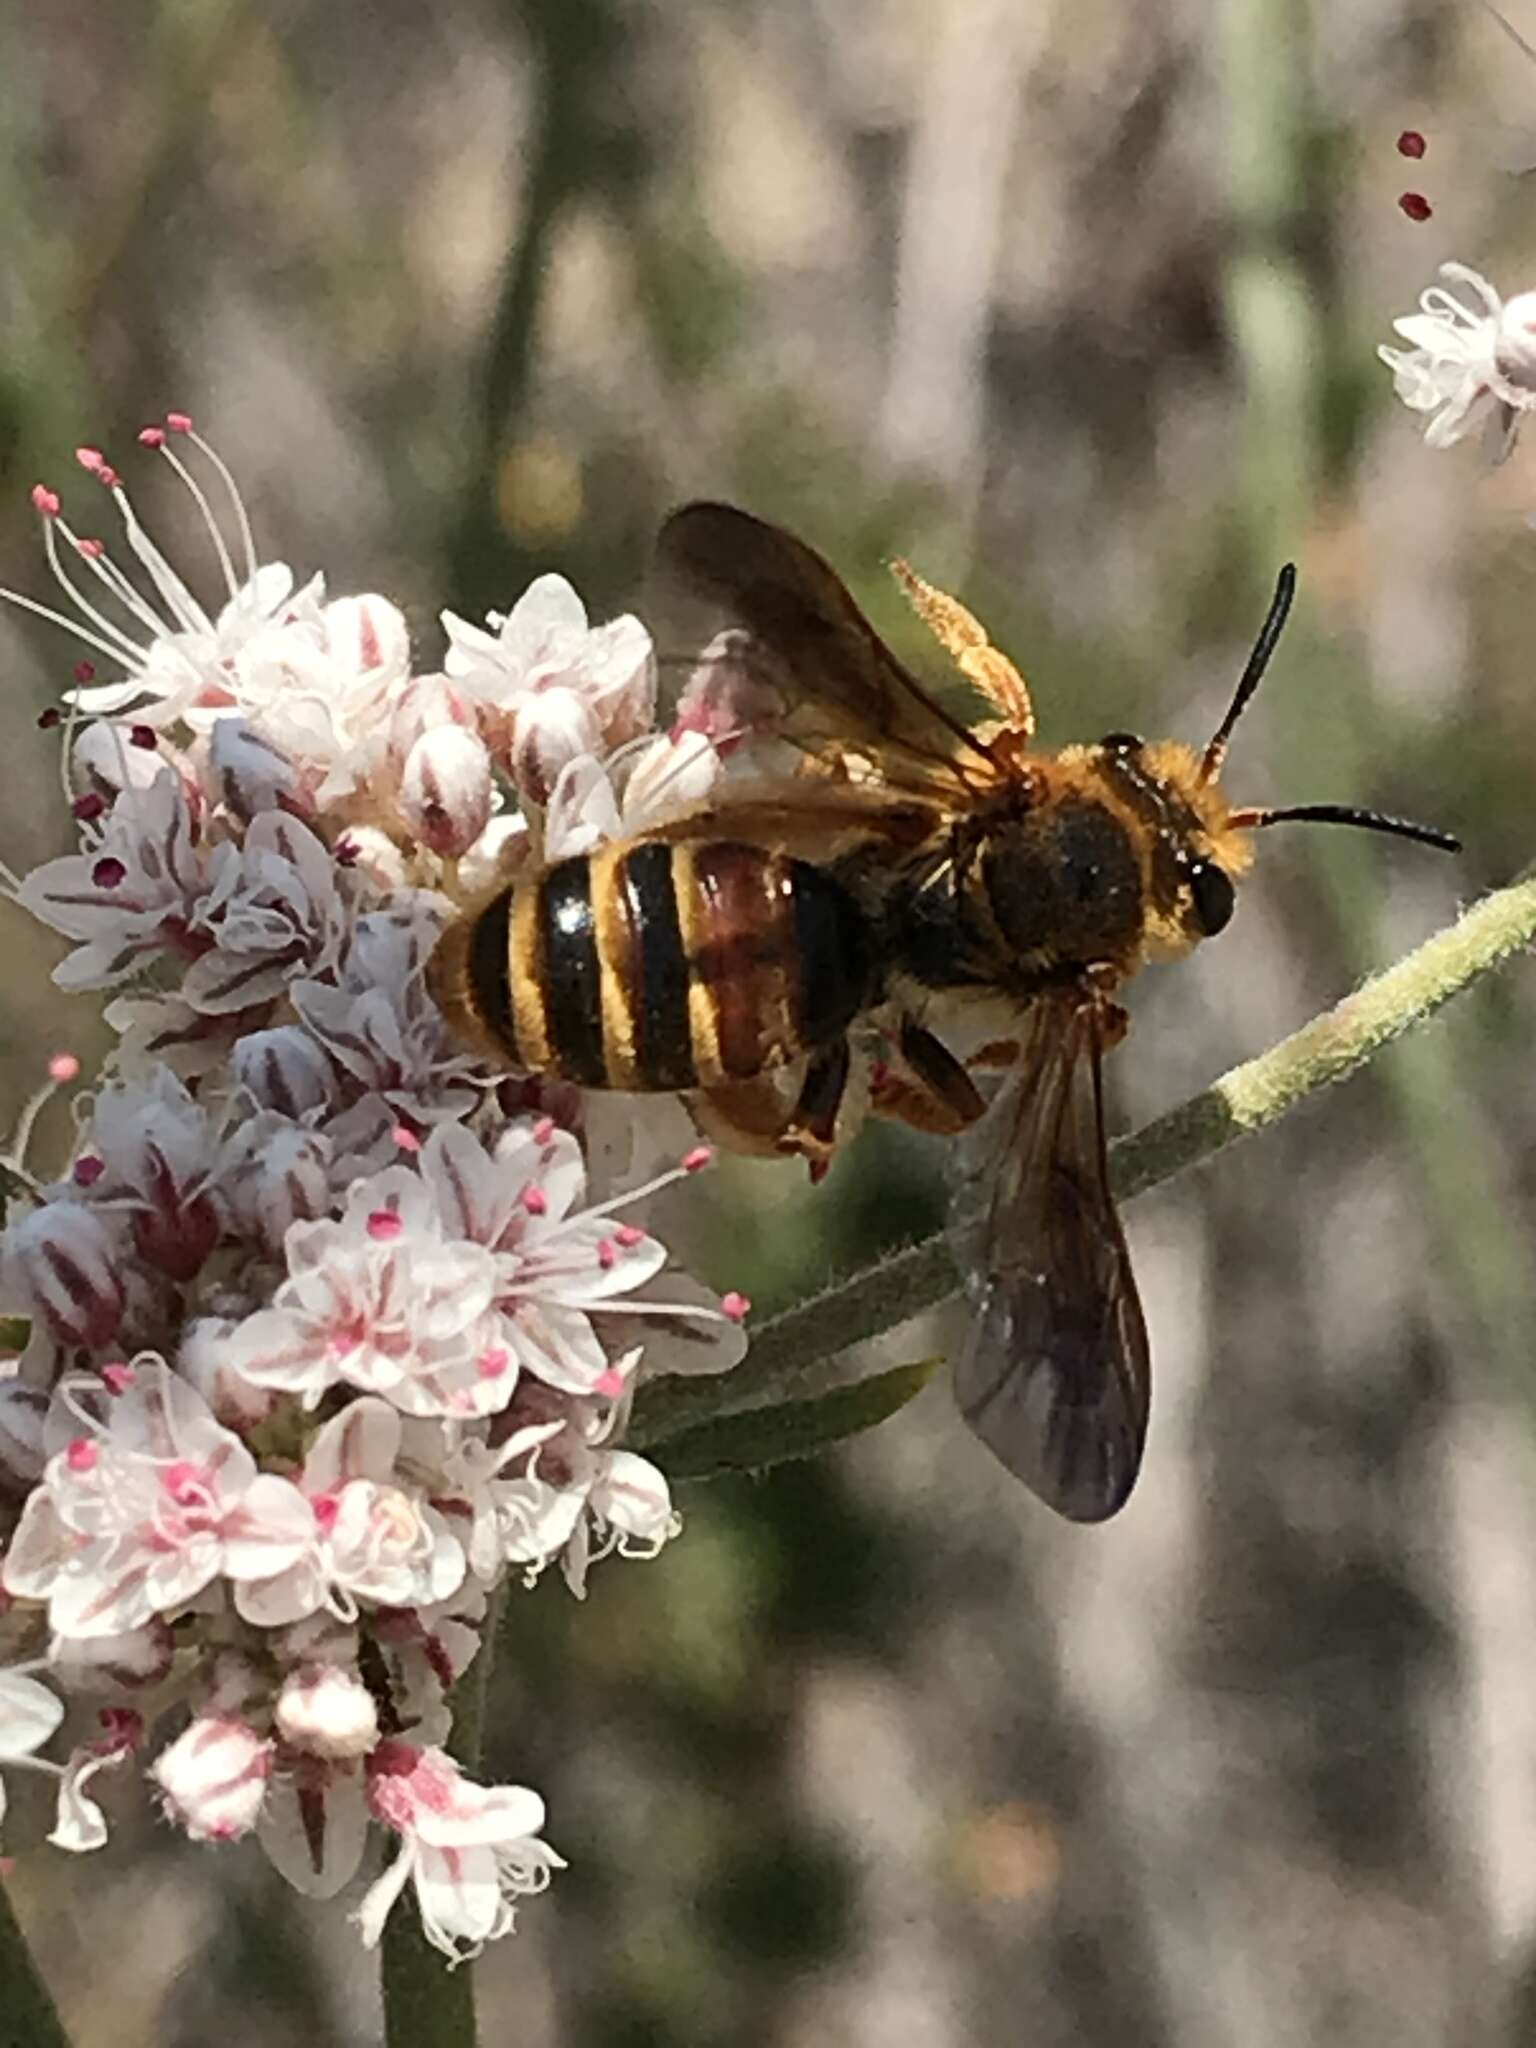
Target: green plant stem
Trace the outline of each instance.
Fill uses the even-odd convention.
[[[37,1967],[4,1888],[0,1885],[0,2048],[69,2048],[69,2039],[57,2010]]]
[[[1536,875],[1529,875],[1479,901],[1414,951],[1263,1054],[1235,1068],[1206,1090],[1110,1148],[1111,1181],[1117,1196],[1127,1200],[1280,1118],[1308,1096],[1337,1081],[1536,938]],[[959,1278],[942,1234],[894,1253],[771,1320],[756,1334],[745,1364],[721,1379],[662,1382],[645,1393],[636,1409],[630,1440],[650,1447],[717,1417],[812,1395],[851,1376],[831,1365],[847,1348],[895,1328],[956,1292]]]
[[[426,1941],[412,1896],[399,1901],[387,1922],[381,1946],[381,1983],[385,2023],[385,2048],[475,2048],[478,2038],[474,1999],[474,1970],[469,1962],[450,1968],[446,1958]],[[491,1600],[484,1623],[480,1650],[451,1693],[452,1729],[448,1747],[455,1760],[471,1775],[479,1768],[489,1684],[502,1606],[499,1591]]]

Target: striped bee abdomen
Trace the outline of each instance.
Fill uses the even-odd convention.
[[[479,914],[464,950],[464,987],[448,1013],[498,1045],[517,1065],[591,1087],[670,1091],[746,1079],[835,1039],[874,998],[878,968],[867,920],[845,888],[815,865],[733,841],[673,842],[661,838],[624,841],[555,863]]]

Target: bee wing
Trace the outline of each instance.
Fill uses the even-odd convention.
[[[952,1223],[952,1240],[967,1277],[973,1318],[953,1373],[957,1403],[967,1424],[1010,1470],[1064,1517],[1083,1522],[1104,1520],[1124,1505],[1138,1474],[1147,1424],[1150,1381],[1146,1330],[1126,1244],[1108,1186],[1099,1082],[1099,1036],[1095,1017],[1075,1002],[1045,998],[1036,1007],[1022,1058],[966,1149]]]
[[[729,505],[698,500],[670,514],[658,537],[658,564],[665,578],[746,634],[748,647],[786,705],[778,729],[784,737],[811,750],[852,744],[868,749],[883,781],[927,795],[974,802],[976,791],[1002,779],[990,749],[930,696],[880,639],[832,568],[817,552],[784,530]]]

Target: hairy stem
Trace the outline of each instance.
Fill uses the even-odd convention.
[[[1280,1118],[1305,1098],[1338,1080],[1536,938],[1536,874],[1487,896],[1407,956],[1268,1051],[1233,1069],[1209,1088],[1111,1147],[1111,1176],[1116,1195],[1127,1200]],[[956,1292],[959,1278],[942,1234],[887,1256],[771,1320],[755,1333],[749,1357],[735,1372],[718,1380],[661,1383],[637,1404],[631,1440],[650,1447],[712,1418],[813,1394],[850,1377],[829,1364],[851,1346],[895,1328]]]
[[[0,1886],[0,2048],[69,2048],[68,2036],[48,1990],[38,1970],[4,1888]]]

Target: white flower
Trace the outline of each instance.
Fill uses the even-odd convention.
[[[1429,446],[1446,447],[1470,433],[1488,407],[1496,405],[1508,448],[1520,414],[1536,405],[1536,292],[1523,292],[1507,302],[1481,274],[1455,262],[1441,265],[1441,276],[1466,288],[1481,304],[1480,311],[1438,285],[1420,295],[1420,313],[1393,321],[1396,332],[1413,345],[1408,352],[1382,344],[1377,353],[1392,370],[1398,396],[1413,409],[1430,415],[1424,434]]]
[[[570,761],[561,772],[551,792],[545,824],[545,851],[550,860],[587,852],[600,843],[642,831],[671,819],[705,798],[721,777],[723,762],[711,741],[700,731],[684,731],[671,738],[663,736],[642,740],[605,763],[588,754]]]
[[[299,1490],[309,1521],[301,1527],[298,1507],[293,1508],[293,1530],[304,1549],[281,1574],[239,1586],[235,1595],[238,1612],[259,1627],[287,1626],[325,1608],[343,1623],[357,1620],[360,1600],[398,1608],[429,1604],[451,1597],[464,1577],[465,1555],[440,1514],[393,1483],[401,1430],[400,1415],[383,1400],[364,1398],[349,1403],[317,1435],[306,1458]]]
[[[512,1928],[514,1897],[542,1891],[564,1860],[538,1838],[544,1823],[544,1804],[535,1792],[515,1786],[481,1787],[463,1776],[456,1764],[441,1750],[420,1748],[403,1741],[386,1741],[367,1762],[367,1798],[373,1817],[399,1836],[400,1849],[384,1875],[371,1886],[357,1915],[365,1946],[377,1945],[389,1912],[409,1880],[413,1882],[427,1940],[453,1961],[465,1960]]]
[[[200,1013],[221,1016],[245,1011],[281,995],[299,973],[324,973],[333,970],[345,937],[345,907],[336,864],[328,849],[300,820],[279,811],[266,811],[252,821],[238,850],[229,844],[218,848],[211,866],[211,886],[197,907],[189,935],[199,950],[181,985],[182,998]]]
[[[490,1154],[463,1126],[436,1127],[421,1154],[421,1175],[434,1191],[445,1229],[494,1251],[497,1337],[518,1365],[554,1387],[578,1394],[591,1393],[610,1368],[609,1356],[593,1325],[593,1315],[617,1306],[662,1270],[666,1248],[641,1228],[618,1221],[606,1208],[581,1208],[586,1173],[576,1139],[544,1120],[509,1125]]]
[[[168,723],[201,707],[230,706],[229,670],[247,642],[276,618],[302,618],[318,611],[322,586],[319,577],[296,595],[291,571],[281,563],[258,565],[247,515],[229,472],[184,414],[172,414],[164,426],[143,430],[140,443],[159,451],[188,487],[219,564],[227,600],[210,614],[142,527],[114,468],[94,448],[77,450],[79,465],[110,493],[137,567],[152,589],[151,597],[114,561],[100,541],[78,535],[62,517],[58,495],[40,484],[32,496],[42,516],[49,563],[74,613],[73,618],[11,593],[11,600],[63,626],[122,672],[121,680],[76,688],[71,699],[81,712],[112,714],[144,701],[143,717],[151,723]],[[236,531],[232,546],[214,517],[209,500],[170,443],[181,437],[201,452],[228,497]],[[75,575],[65,570],[58,537],[70,553]]]
[[[297,1394],[312,1407],[331,1385],[342,1384],[379,1395],[407,1414],[434,1415],[487,1413],[505,1405],[513,1384],[503,1356],[487,1362],[484,1323],[496,1286],[495,1260],[481,1246],[446,1237],[428,1190],[412,1170],[396,1166],[352,1186],[342,1218],[295,1224],[287,1234],[288,1278],[277,1288],[272,1305],[236,1327],[228,1342],[229,1368],[253,1383]]]
[[[535,1449],[521,1480],[503,1485],[498,1496],[498,1530],[504,1559],[538,1568],[562,1552],[562,1570],[571,1590],[582,1597],[590,1564],[615,1551],[626,1557],[654,1557],[680,1527],[664,1474],[638,1454],[610,1448],[607,1443],[618,1409],[590,1403],[574,1404],[565,1428]]]
[[[477,1063],[456,1045],[427,989],[425,969],[437,936],[438,925],[430,915],[377,911],[356,918],[346,956],[335,983],[308,978],[293,983],[290,997],[302,1021],[360,1090],[378,1097],[388,1107],[390,1123],[403,1119],[423,1124],[464,1116],[478,1097],[468,1078]]]
[[[147,1081],[129,1081],[106,1087],[96,1096],[82,1160],[99,1161],[104,1172],[91,1186],[92,1197],[127,1216],[138,1256],[158,1271],[181,1283],[193,1279],[219,1239],[223,1210],[210,1188],[222,1137],[211,1118],[172,1071],[158,1067]]]
[[[273,1762],[274,1744],[238,1714],[212,1713],[196,1717],[175,1741],[162,1750],[149,1772],[163,1794],[166,1813],[195,1841],[235,1840],[252,1830],[260,1815]]]
[[[197,950],[189,931],[209,882],[182,786],[174,775],[161,775],[143,789],[124,789],[98,827],[94,819],[83,822],[81,853],[47,861],[23,878],[16,900],[44,924],[79,943],[53,973],[61,988],[76,990],[110,987],[140,970],[159,953],[174,952],[187,959]]]
[[[241,648],[231,684],[237,703],[255,728],[300,767],[313,802],[322,807],[352,795],[369,780],[392,699],[405,687],[409,676],[409,640],[404,618],[395,606],[375,594],[340,599],[299,619],[272,625]]]
[[[653,717],[655,678],[650,636],[636,618],[627,615],[591,629],[582,601],[562,576],[550,574],[536,578],[508,615],[490,614],[487,631],[444,611],[442,618],[450,643],[445,665],[448,676],[487,707],[483,734],[494,755],[534,801],[543,802],[562,764],[580,753],[618,747],[649,727]]]
[[[61,1382],[50,1421],[50,1432],[65,1440],[49,1459],[43,1484],[30,1495],[3,1564],[3,1585],[12,1596],[48,1602],[49,1625],[58,1635],[87,1637],[125,1633],[185,1606],[222,1574],[235,1579],[268,1576],[286,1567],[296,1552],[286,1496],[297,1491],[276,1475],[258,1475],[254,1458],[237,1436],[217,1423],[199,1395],[157,1358],[139,1358],[115,1397],[98,1381],[79,1377]]]

